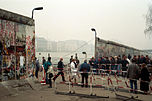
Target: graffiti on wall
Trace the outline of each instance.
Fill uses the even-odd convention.
[[[27,45],[26,44],[26,25],[20,24],[16,25],[18,26],[18,30],[16,32],[16,42],[17,46]]]
[[[96,52],[96,56],[94,57],[100,57],[104,56],[107,57],[112,56],[125,55],[129,55],[127,54],[134,55],[140,55],[138,54],[142,55],[141,54],[143,55],[148,54],[137,49],[126,46],[115,42],[110,41],[106,41],[102,39],[98,38],[97,43],[97,48],[96,46],[97,51]],[[150,53],[149,55],[151,55]]]
[[[26,26],[26,34],[27,32],[26,37],[26,56],[27,60],[28,68],[33,68],[35,61],[35,30],[33,29],[35,29],[33,25],[33,27],[29,26]]]
[[[0,67],[13,68],[11,69],[15,68],[15,63],[17,68],[20,67],[20,57],[22,57],[26,60],[26,64],[24,60],[24,63],[23,63],[25,67],[26,65],[30,68],[31,67],[31,63],[34,61],[35,55],[35,30],[34,26],[31,26],[18,23],[6,20],[0,19],[0,57],[2,61],[0,61],[1,65]]]
[[[14,23],[10,23],[9,21],[4,20],[0,20],[0,32],[1,42],[2,40],[5,44],[6,42],[6,47],[8,47],[12,44],[14,44],[14,36],[13,35],[15,34],[14,29]]]

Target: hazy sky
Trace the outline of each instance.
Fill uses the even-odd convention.
[[[150,40],[150,38],[144,34],[145,25],[145,16],[148,10],[148,7],[152,2],[151,0],[0,0],[0,8],[31,17],[31,13],[33,8],[41,6],[45,8],[41,11],[35,11],[34,13],[34,17],[36,24],[36,32],[37,36],[42,36],[52,41],[53,40],[57,41],[64,40],[69,40],[71,39],[88,41],[94,38],[94,34],[91,30],[91,28],[95,28],[97,31],[97,36],[103,39],[115,41],[126,45],[140,49],[152,49],[152,36]]]

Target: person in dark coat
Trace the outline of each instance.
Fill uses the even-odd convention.
[[[123,56],[123,58],[121,62],[122,66],[122,76],[125,77],[126,75],[125,71],[127,71],[127,66],[129,63],[127,60],[126,56]]]
[[[146,60],[145,59],[146,64],[150,64],[150,60],[148,55],[147,54],[145,58]]]
[[[142,54],[140,60],[141,64],[146,63],[146,59]]]
[[[73,54],[70,59],[70,65],[73,59]]]
[[[128,59],[131,60],[131,56],[132,55],[128,54]]]
[[[146,66],[146,64],[142,64],[142,67],[140,75],[141,80],[140,85],[140,90],[144,91],[145,93],[145,94],[149,91],[149,87],[150,77],[149,72]]]
[[[110,65],[110,61],[108,57],[106,57],[105,63],[106,65],[105,70],[108,70],[105,72],[109,73]]]
[[[42,56],[42,65],[44,65],[46,61],[44,56],[43,58]]]
[[[81,64],[80,69],[79,71],[83,73],[81,73],[82,79],[82,87],[84,87],[84,78],[86,82],[85,87],[88,87],[88,73],[90,70],[90,66],[87,62],[87,59],[86,61],[85,59],[83,64]]]
[[[54,82],[58,76],[61,75],[62,77],[62,81],[65,82],[65,79],[63,69],[64,69],[63,58],[60,58],[60,61],[58,63],[58,74],[53,78]]]
[[[96,75],[97,73],[98,65],[96,64],[98,64],[95,58],[93,56],[89,61],[90,66],[94,69],[93,71]]]
[[[36,61],[36,68],[35,75],[38,80],[38,74],[40,66],[39,64],[39,60],[36,58],[35,57]]]

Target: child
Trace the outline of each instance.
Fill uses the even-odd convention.
[[[49,77],[48,79],[49,83],[50,86],[47,88],[52,88],[52,80],[51,80],[53,76],[53,68],[54,67],[50,66],[48,71]]]

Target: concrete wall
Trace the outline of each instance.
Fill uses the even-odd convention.
[[[22,62],[24,66],[24,67],[28,69],[29,70],[28,68],[31,68],[35,66],[35,60],[34,62],[35,56],[35,27],[34,20],[30,18],[14,13],[0,9],[0,59],[0,67],[4,68],[8,68],[14,70],[16,67],[18,71],[21,67]]]
[[[124,55],[128,56],[128,54],[133,55],[147,55],[151,56],[152,55],[148,53],[140,50],[136,49],[135,48],[120,44],[112,41],[108,41],[98,38],[97,39],[97,45],[96,50],[97,48],[96,56],[94,57],[98,57],[98,58],[102,56],[109,56],[107,57],[112,56],[116,56],[126,54]]]

